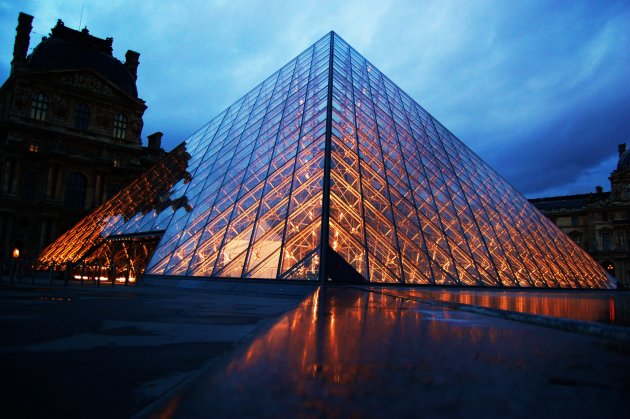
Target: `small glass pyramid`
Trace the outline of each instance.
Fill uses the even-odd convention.
[[[254,278],[409,284],[517,287],[612,288],[613,280],[602,268],[464,144],[336,34],[332,31],[196,132],[158,164],[46,248],[38,258],[42,266],[73,264],[108,270],[123,266],[128,276],[155,275],[219,278]]]

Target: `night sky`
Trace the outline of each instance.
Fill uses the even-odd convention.
[[[127,49],[141,52],[138,85],[140,95],[147,103],[143,136],[159,130],[165,133],[163,146],[169,150],[332,29],[340,35],[528,197],[585,193],[600,185],[609,190],[608,177],[617,160],[617,144],[630,141],[630,1],[384,1],[220,1],[50,0],[30,1],[0,0],[0,78],[7,79],[19,11],[34,15],[31,50],[60,18],[72,29],[87,26],[93,36],[114,38],[114,56],[122,60]]]

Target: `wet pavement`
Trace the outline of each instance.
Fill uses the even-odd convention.
[[[53,288],[40,287],[0,288],[0,322],[3,407],[14,417],[300,417],[515,417],[600,416],[624,413],[630,385],[630,339],[622,332],[612,340],[585,333],[569,333],[552,323],[542,326],[502,318],[491,311],[478,313],[459,308],[478,307],[542,314],[535,307],[569,306],[555,313],[572,313],[579,309],[577,294],[543,294],[541,302],[525,293],[507,297],[499,292],[448,291],[397,288],[319,287],[288,284],[169,282],[177,287]],[[585,303],[585,313],[564,317],[585,320],[596,327],[628,331],[624,326],[597,325],[602,311],[589,309],[594,303]],[[615,308],[615,319],[620,317],[628,294],[591,294],[598,301],[622,301]],[[554,297],[573,302],[555,304]]]
[[[491,417],[499,416],[518,417],[602,416],[624,412],[630,384],[630,342],[616,342],[422,303],[413,300],[355,288],[328,288],[327,292],[317,291],[218,369],[198,378],[188,386],[178,391],[147,415],[151,417]]]
[[[205,368],[257,334],[281,314],[295,307],[314,287],[289,287],[270,284],[261,288],[254,283],[244,289],[229,283],[209,288],[165,288],[141,286],[135,287],[65,287],[31,286],[9,287],[6,281],[0,287],[0,397],[4,417],[78,417],[103,418],[130,417],[200,370]]]

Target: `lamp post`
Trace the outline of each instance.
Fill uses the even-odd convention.
[[[18,268],[19,258],[20,252],[18,248],[14,248],[13,252],[12,253],[12,267],[10,275],[10,280],[12,284],[14,280],[17,273]]]

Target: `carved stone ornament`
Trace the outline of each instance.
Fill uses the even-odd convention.
[[[31,90],[27,85],[22,83],[18,83],[15,87],[14,94],[14,102],[16,109],[22,111],[28,107],[31,101]]]
[[[135,119],[133,122],[133,132],[135,137],[140,137],[143,126],[143,122],[142,119]]]
[[[92,74],[88,73],[74,73],[61,76],[58,80],[60,83],[85,89],[108,96],[114,96],[113,90],[111,86]]]
[[[69,112],[69,108],[68,101],[64,98],[55,94],[52,99],[52,105],[54,116],[58,119],[64,120],[68,119]]]
[[[14,143],[19,143],[23,142],[23,136],[18,134],[14,132],[10,132],[7,136],[7,141],[9,144]]]
[[[110,129],[111,125],[112,116],[111,112],[103,110],[99,110],[96,119],[98,126],[104,130],[106,130]]]

